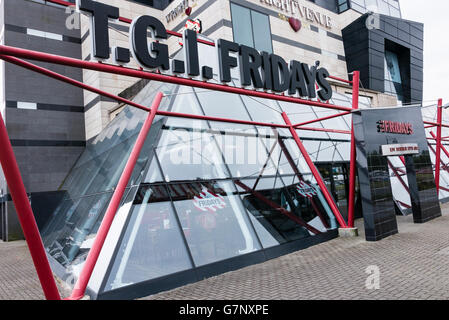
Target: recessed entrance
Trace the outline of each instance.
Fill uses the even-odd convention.
[[[349,181],[349,169],[350,165],[349,162],[324,162],[315,164],[320,173],[328,189],[331,193],[342,215],[347,222],[348,214]],[[356,181],[356,194],[354,216],[356,218],[362,218],[362,209],[359,190],[358,179]]]

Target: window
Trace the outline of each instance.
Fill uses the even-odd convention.
[[[272,46],[270,25],[268,16],[253,10],[231,3],[231,9],[233,29],[234,41],[240,44],[246,45],[255,48],[259,51],[265,51],[272,54]]]
[[[398,100],[404,101],[403,92],[402,81],[400,69],[398,56],[396,53],[386,50],[385,53],[385,92],[391,93],[397,95]]]
[[[349,9],[349,5],[348,0],[337,0],[337,5],[338,13],[341,13]]]

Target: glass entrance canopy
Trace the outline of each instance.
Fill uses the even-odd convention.
[[[294,242],[300,242],[338,228],[335,219],[288,130],[158,116],[155,120],[135,168],[121,207],[118,212],[105,246],[107,254],[102,254],[100,263],[106,265],[97,293],[110,291],[253,253],[262,253],[266,249]],[[43,231],[44,245],[56,262],[74,274],[78,273],[91,246],[115,187],[146,116],[146,112],[126,106],[115,119],[87,147],[62,186],[65,196]],[[311,107],[174,85],[151,82],[133,100],[149,106],[158,90],[165,93],[160,110],[249,120],[282,123],[281,111],[286,111],[293,121],[301,122],[331,114],[336,111],[315,110]],[[314,161],[336,162],[349,160],[349,136],[342,134],[299,130],[300,136]],[[349,129],[350,116],[331,119],[311,126]],[[337,94],[338,104],[351,104],[348,97]]]
[[[337,221],[288,130],[181,118],[156,116],[92,276],[88,289],[91,296],[99,298],[134,298],[204,278],[208,276],[255,263],[336,237]],[[61,188],[65,196],[42,232],[44,244],[54,264],[64,268],[66,275],[78,276],[95,237],[110,199],[147,114],[147,112],[124,105],[123,110],[88,146],[69,174]],[[150,82],[132,100],[146,106],[150,105],[158,91],[165,93],[159,110],[264,122],[283,123],[281,113],[285,111],[293,122],[298,123],[334,114],[336,110],[318,109],[308,106],[175,85]],[[314,162],[349,162],[350,136],[345,134],[298,130],[300,137]],[[350,129],[351,115],[311,123],[308,127]],[[351,106],[351,98],[334,92],[334,104]]]

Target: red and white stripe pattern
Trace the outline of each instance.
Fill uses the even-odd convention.
[[[201,211],[206,212],[215,212],[220,209],[222,209],[226,207],[226,203],[223,197],[214,193],[210,191],[206,188],[204,186],[201,193],[193,198],[193,203],[195,207]]]
[[[317,194],[317,193],[314,187],[310,185],[309,185],[303,181],[300,181],[296,188],[298,192],[298,193],[304,197],[311,198]]]

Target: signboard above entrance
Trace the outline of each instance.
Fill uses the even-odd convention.
[[[414,154],[419,154],[419,149],[418,144],[414,143],[408,143],[406,144],[399,144],[383,145],[381,146],[382,150],[382,155],[385,156],[398,156]]]
[[[214,70],[210,65],[200,65],[197,37],[197,32],[188,29],[184,30],[183,39],[183,46],[185,61],[169,58],[168,45],[163,42],[168,38],[167,30],[161,21],[152,16],[144,15],[136,18],[132,21],[129,32],[129,48],[117,47],[110,50],[108,30],[109,19],[119,19],[119,8],[90,0],[78,0],[77,5],[78,10],[86,12],[91,15],[92,56],[99,60],[106,60],[110,58],[110,51],[114,52],[114,60],[121,65],[129,63],[132,56],[143,69],[179,77],[194,78],[200,78],[206,81],[213,79],[214,73],[218,73],[218,80],[225,84],[232,84],[231,69],[239,68],[240,83],[242,87],[257,89],[293,96],[313,99],[318,97],[322,101],[329,101],[332,96],[332,88],[327,80],[329,73],[325,68],[319,67],[319,61],[312,66],[296,60],[286,61],[278,55],[265,52],[260,52],[253,48],[223,39],[216,40],[218,70]]]

